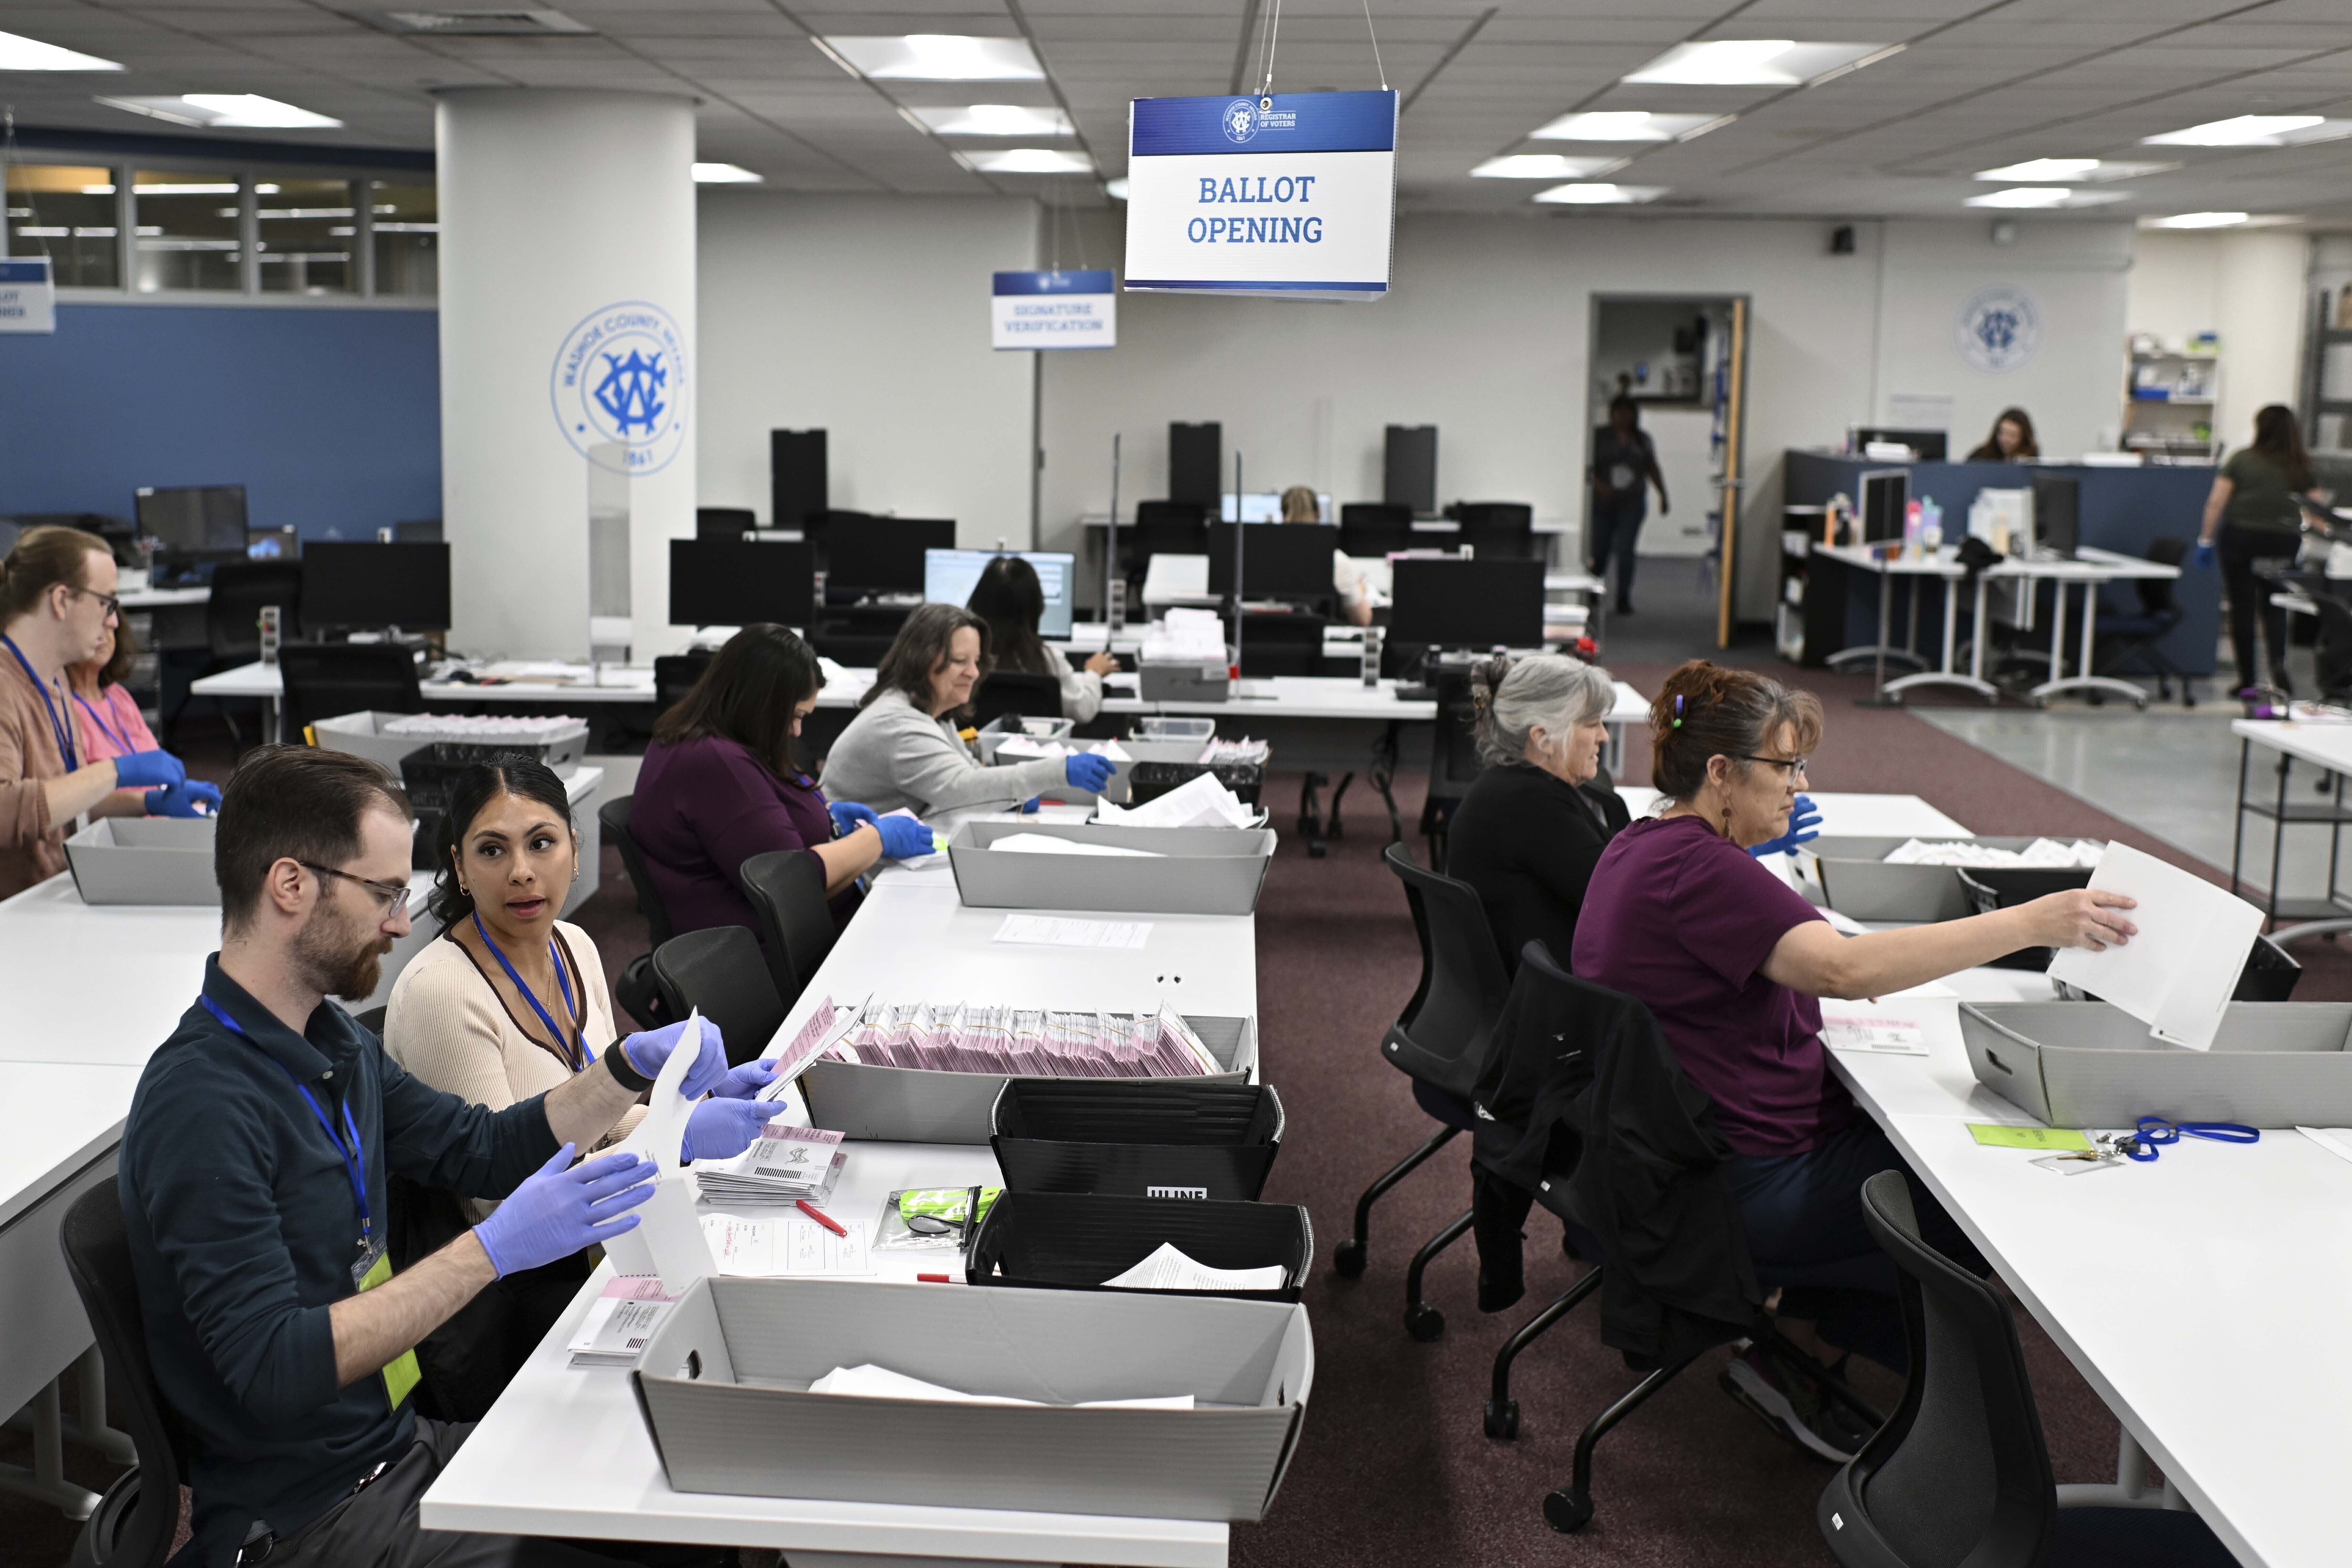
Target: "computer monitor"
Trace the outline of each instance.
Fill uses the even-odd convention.
[[[134,491],[135,515],[139,534],[156,539],[166,551],[177,553],[217,552],[242,555],[248,543],[246,489],[240,485],[201,487],[141,487]]]
[[[1544,633],[1544,563],[1537,561],[1483,559],[1425,559],[1404,557],[1392,561],[1392,605],[1388,636],[1397,643],[1466,647],[1542,647]]]
[[[2032,479],[2033,528],[2036,545],[2063,559],[2074,559],[2079,544],[2079,482],[2074,477],[2037,473]]]
[[[1069,552],[1009,552],[932,549],[925,551],[923,595],[927,602],[966,605],[986,565],[1002,555],[1014,555],[1029,563],[1037,574],[1045,602],[1037,633],[1048,641],[1069,638],[1075,620],[1075,556]]]
[[[298,559],[300,552],[299,534],[292,527],[272,530],[247,529],[245,552],[247,559],[257,561],[292,561]]]
[[[709,538],[669,540],[669,622],[682,626],[740,626],[768,621],[805,628],[814,621],[814,549],[807,542]]]
[[[1417,516],[1433,515],[1436,510],[1438,428],[1433,426],[1403,426],[1392,425],[1385,427],[1382,500],[1390,504],[1410,506]]]
[[[450,548],[446,543],[313,542],[302,551],[302,622],[309,629],[398,627],[414,631],[446,629],[450,624]]]
[[[1864,454],[1869,444],[1875,442],[1901,445],[1909,448],[1918,461],[1946,461],[1948,447],[1947,431],[1918,428],[1859,426],[1853,429],[1850,448],[1855,454]]]
[[[1334,553],[1339,548],[1339,531],[1336,526],[1314,524],[1259,524],[1220,522],[1210,525],[1208,592],[1222,598],[1233,595],[1236,534],[1242,535],[1242,595],[1249,600],[1325,598],[1335,594]]]
[[[1227,522],[1262,523],[1284,521],[1283,508],[1284,491],[1239,493],[1223,492],[1221,503],[1221,518]],[[1334,517],[1330,494],[1318,492],[1316,497],[1318,507],[1317,521],[1332,521]]]
[[[954,548],[954,521],[874,517],[853,521],[834,520],[825,530],[828,562],[828,587],[865,593],[919,593],[924,590],[927,551]]]
[[[1904,540],[1909,474],[1906,468],[1867,471],[1860,476],[1862,542],[1865,543],[1899,543]]]

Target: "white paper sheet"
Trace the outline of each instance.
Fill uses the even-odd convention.
[[[1081,948],[1139,950],[1147,945],[1154,922],[1098,921],[1036,915],[1012,915],[1006,917],[991,941],[1001,943]]]
[[[1121,808],[1106,800],[1097,804],[1097,817],[1101,822],[1124,826],[1171,827],[1204,826],[1243,827],[1252,825],[1258,814],[1226,789],[1214,774],[1203,773],[1156,799],[1129,808]]]
[[[1036,1406],[1040,1403],[1013,1397],[975,1394],[920,1380],[870,1363],[855,1367],[837,1367],[811,1384],[809,1392],[856,1397],[890,1398]],[[1144,1408],[1192,1410],[1195,1402],[1191,1394],[1082,1403],[1080,1408]]]
[[[685,1076],[699,1053],[702,1022],[698,1009],[690,1014],[685,1030],[649,1090],[647,1115],[614,1152],[632,1152],[656,1164],[652,1196],[631,1211],[640,1218],[636,1227],[612,1237],[604,1246],[617,1275],[631,1277],[658,1277],[669,1295],[682,1294],[688,1285],[711,1272],[709,1250],[699,1244],[694,1208],[697,1191],[690,1169],[679,1162],[688,1112],[680,1090]]]
[[[1928,1057],[1925,1027],[1916,1017],[1903,1014],[1873,1011],[1833,1014],[1824,1009],[1822,1038],[1832,1048],[1867,1054]]]
[[[2297,1131],[2321,1147],[2343,1160],[2352,1163],[2352,1129],[2298,1126]]]
[[[1164,1243],[1129,1270],[1103,1282],[1107,1288],[1192,1290],[1272,1290],[1281,1289],[1286,1279],[1286,1270],[1281,1264],[1244,1269],[1216,1269],[1197,1261],[1171,1243]]]
[[[854,1277],[875,1273],[870,1255],[871,1220],[843,1221],[847,1236],[840,1237],[813,1221],[798,1215],[749,1217],[720,1214],[701,1216],[701,1228],[719,1273],[738,1277]]]
[[[2050,979],[2086,989],[2147,1024],[2157,1037],[2194,1049],[2208,1049],[2263,921],[2263,911],[2216,885],[2125,845],[2110,844],[2090,880],[2090,888],[2125,893],[2138,901],[2126,915],[2140,931],[2126,944],[2095,952],[2084,948],[2059,949],[2049,970]]]
[[[1163,853],[1121,846],[1076,841],[1037,833],[1007,834],[988,846],[992,852],[1099,856],[1134,858],[1167,858]]]

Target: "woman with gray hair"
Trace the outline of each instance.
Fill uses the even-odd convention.
[[[1527,942],[1541,940],[1558,963],[1567,966],[1589,879],[1609,842],[1630,820],[1627,807],[1599,763],[1615,689],[1607,671],[1564,656],[1548,654],[1515,659],[1500,656],[1476,667],[1472,688],[1475,742],[1485,768],[1457,808],[1448,832],[1447,872],[1478,890],[1507,972],[1515,973]]]

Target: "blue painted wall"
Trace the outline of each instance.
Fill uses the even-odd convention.
[[[296,526],[305,538],[372,539],[377,527],[441,514],[436,312],[427,310],[61,304],[55,335],[0,335],[0,512],[95,511],[129,518],[136,487],[243,482],[255,527]]]

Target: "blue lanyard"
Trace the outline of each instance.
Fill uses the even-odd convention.
[[[61,721],[57,706],[53,703],[48,690],[13,638],[0,634],[0,643],[5,643],[44,702],[60,754],[68,772],[78,771],[78,749],[70,737],[70,726]]]
[[[2176,1123],[2158,1116],[2141,1116],[2137,1121],[2136,1136],[2118,1137],[2116,1146],[2128,1159],[2143,1163],[2155,1162],[2160,1145],[2178,1142],[2184,1134],[2219,1142],[2246,1144],[2259,1142],[2260,1131],[2247,1125],[2224,1122],[2183,1121]]]
[[[549,1030],[551,1043],[575,1072],[583,1070],[595,1058],[585,1043],[584,1031],[579,1027],[583,1008],[575,1002],[552,936],[549,940],[550,953],[563,1002],[574,1020],[578,1051],[567,1054],[563,1051],[564,1033],[487,931],[477,910],[472,916],[478,935],[501,966],[508,977]]]
[[[106,737],[119,747],[122,754],[128,755],[134,750],[124,737],[107,722],[96,708],[85,698],[75,692],[74,699],[90,717],[93,721]]]
[[[338,1101],[351,1142],[346,1145],[317,1099],[281,1060],[278,1062],[311,1110],[343,1159],[353,1193],[362,1227],[361,1247],[372,1247],[372,1211],[367,1194],[363,1147],[347,1100]],[[250,1035],[209,995],[200,993],[199,1003],[230,1031],[252,1043]]]

